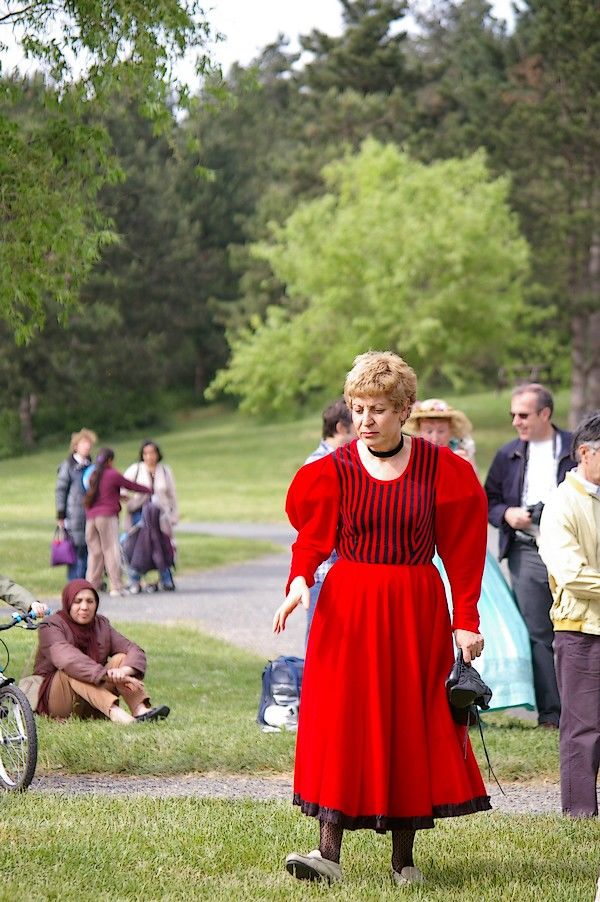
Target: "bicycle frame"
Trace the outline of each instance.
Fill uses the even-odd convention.
[[[5,644],[7,655],[6,664],[0,666],[0,788],[6,791],[21,792],[25,791],[34,777],[37,760],[37,734],[33,711],[25,694],[14,684],[15,680],[4,673],[9,661],[8,649]],[[21,622],[25,628],[38,629],[32,622],[36,616],[15,613],[10,622],[0,625],[0,631],[9,630]]]

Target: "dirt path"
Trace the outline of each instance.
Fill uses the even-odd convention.
[[[289,569],[289,548],[295,534],[288,526],[276,524],[194,523],[181,525],[180,531],[240,538],[266,539],[282,546],[282,552],[263,556],[237,565],[229,565],[191,575],[176,577],[177,591],[173,593],[144,594],[118,598],[102,597],[101,611],[112,620],[160,623],[186,622],[195,624],[206,632],[253,652],[266,660],[282,654],[304,657],[305,612],[299,609],[289,620],[284,633],[274,637],[271,628],[274,611],[281,602]]]
[[[291,801],[291,776],[254,777],[209,773],[159,777],[129,777],[118,775],[83,775],[63,776],[51,775],[36,777],[30,791],[42,793],[61,793],[69,796],[101,794],[117,797],[148,796],[160,798],[185,797],[240,800],[249,799],[260,801]],[[503,788],[507,796],[502,796],[496,785],[488,786],[494,810],[502,814],[560,814],[560,792],[558,784],[540,782],[527,784],[506,784]]]
[[[271,632],[272,615],[281,599],[289,567],[289,548],[295,534],[288,526],[278,524],[194,523],[181,525],[181,531],[232,537],[266,539],[282,546],[281,554],[270,554],[242,564],[226,566],[177,579],[177,592],[116,598],[102,597],[102,613],[114,620],[159,623],[192,623],[209,633],[255,653],[266,660],[281,654],[304,655],[305,615],[303,611],[294,612],[283,634],[276,637]],[[71,795],[100,793],[117,797],[144,795],[158,797],[193,796],[199,798],[289,800],[291,796],[291,777],[252,777],[216,774],[192,775],[153,777],[110,775],[41,775],[34,780],[30,791]],[[495,810],[501,813],[526,813],[547,814],[560,812],[560,794],[558,785],[540,782],[528,784],[506,784],[504,797],[494,785],[488,787]]]

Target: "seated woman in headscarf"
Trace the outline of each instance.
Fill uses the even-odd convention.
[[[142,649],[113,628],[107,618],[97,613],[99,596],[92,584],[81,578],[69,582],[63,589],[61,610],[51,616],[39,633],[39,644],[34,666],[34,677],[38,677],[36,713],[59,719],[66,719],[73,715],[83,718],[104,716],[115,723],[126,725],[141,721],[162,719],[168,716],[170,710],[166,705],[152,707],[143,683],[146,666],[146,656]],[[131,714],[119,707],[120,696],[124,700]]]

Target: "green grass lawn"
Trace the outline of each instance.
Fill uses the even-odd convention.
[[[343,863],[347,883],[330,889],[294,881],[283,870],[284,855],[292,849],[306,850],[316,845],[316,825],[286,804],[165,799],[68,798],[31,792],[21,797],[3,796],[0,826],[0,900],[136,900],[206,898],[380,900],[399,898],[389,879],[389,839],[361,831],[346,838]],[[189,628],[134,624],[122,626],[124,632],[145,647],[149,658],[147,685],[154,701],[172,706],[168,721],[120,729],[108,723],[72,721],[60,725],[39,717],[39,772],[77,773],[182,774],[193,772],[272,774],[292,772],[294,735],[261,733],[255,722],[264,660]],[[600,859],[596,821],[575,822],[557,817],[510,817],[491,814],[444,822],[418,836],[417,862],[427,874],[428,886],[404,891],[406,898],[437,900],[585,900],[591,902]],[[176,474],[183,520],[282,521],[285,491],[295,470],[319,440],[319,412],[293,423],[265,424],[213,408],[182,417],[174,430],[156,436]],[[54,478],[63,448],[0,463],[3,491],[0,526],[0,568],[41,595],[57,594],[63,584],[64,568],[52,570],[47,563],[54,516]],[[501,713],[486,717],[486,741],[499,780],[558,779],[557,735]],[[467,412],[475,426],[480,474],[484,475],[496,447],[514,436],[508,419],[509,393],[446,396]],[[181,534],[178,539],[181,572],[246,559],[272,549],[270,544]],[[11,652],[10,674],[28,672],[36,634],[15,630],[5,636]],[[137,439],[114,443],[120,470],[136,458]],[[567,394],[559,395],[557,421],[563,423]],[[471,735],[482,768],[484,761],[478,734]]]
[[[59,596],[66,581],[66,567],[49,567],[51,526],[30,521],[24,521],[7,530],[0,525],[0,572],[29,588],[40,598],[51,598]],[[281,551],[280,546],[261,540],[226,538],[208,535],[179,533],[177,537],[177,567],[174,576],[195,572],[222,565],[240,563],[274,551]],[[148,580],[152,579],[154,574],[148,573]]]
[[[215,406],[179,416],[173,430],[155,435],[175,473],[182,519],[189,521],[220,521],[273,522],[284,521],[285,494],[292,476],[319,440],[321,424],[319,412],[288,423],[265,423]],[[48,567],[49,546],[54,526],[54,489],[57,466],[66,453],[66,447],[47,450],[16,459],[0,461],[0,479],[4,488],[0,510],[0,571],[22,581],[40,596],[56,594],[62,586],[65,569]],[[448,400],[465,410],[473,422],[478,449],[477,459],[480,475],[484,476],[496,448],[514,436],[509,417],[510,392],[447,395]],[[233,539],[182,538],[182,569],[200,569],[213,563],[209,549],[219,554],[219,563],[247,558],[246,548]],[[138,457],[138,437],[114,442],[102,435],[101,441],[112,445],[116,452],[115,466],[123,470]],[[557,394],[557,421],[564,423],[568,400],[566,391]]]
[[[99,797],[72,798],[31,793],[21,797],[3,797],[0,831],[0,899],[7,902],[36,902],[40,900],[168,900],[201,899],[288,900],[325,899],[358,902],[404,898],[464,902],[592,902],[599,864],[597,822],[548,817],[480,815],[440,822],[434,830],[419,831],[415,851],[416,861],[426,875],[427,885],[401,890],[390,883],[390,838],[366,830],[346,835],[342,856],[345,883],[330,887],[293,880],[285,871],[284,858],[289,851],[316,847],[316,824],[285,803],[176,799],[110,799]]]
[[[173,712],[165,723],[139,725],[123,730],[107,722],[71,720],[62,724],[38,717],[39,747],[38,772],[161,774],[215,771],[229,773],[288,773],[292,771],[295,739],[293,734],[262,733],[255,722],[265,661],[256,656],[190,628],[158,626],[136,623],[122,626],[123,632],[146,649],[149,662],[147,686],[155,703],[169,703]],[[485,735],[494,770],[500,780],[558,779],[558,737],[554,731],[538,730],[531,723],[497,713],[486,720]],[[30,670],[37,634],[16,629],[5,635],[11,654],[10,674],[17,677]],[[485,775],[485,761],[478,732],[472,729],[472,743]]]

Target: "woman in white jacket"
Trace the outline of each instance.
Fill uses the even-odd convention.
[[[126,470],[124,475],[128,478],[152,489],[152,501],[161,509],[160,522],[161,531],[172,539],[174,527],[178,521],[178,509],[174,479],[171,468],[162,462],[163,457],[159,447],[153,440],[145,440],[140,448],[139,459]],[[125,527],[128,531],[140,521],[143,503],[149,499],[141,493],[135,493],[128,496]],[[166,591],[173,591],[175,588],[170,567],[160,571],[160,587]],[[139,591],[142,574],[130,572],[132,583],[129,588],[133,592]]]

